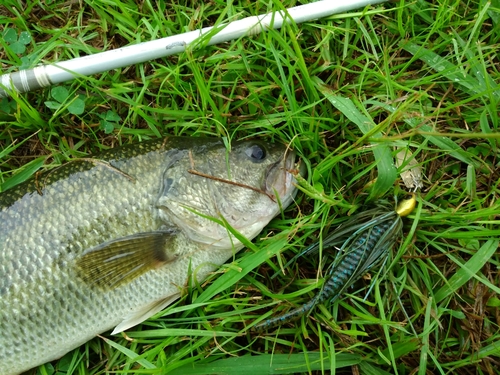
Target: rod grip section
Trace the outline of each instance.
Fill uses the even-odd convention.
[[[0,98],[10,96],[9,92],[15,91],[21,93],[27,92],[48,86],[52,84],[52,82],[47,74],[46,74],[44,66],[40,66],[33,69],[23,70],[0,76],[1,79],[0,84]]]

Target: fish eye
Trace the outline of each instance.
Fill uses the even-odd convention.
[[[254,144],[245,149],[245,153],[250,159],[253,162],[258,163],[263,161],[266,157],[266,150],[261,146],[257,144]]]

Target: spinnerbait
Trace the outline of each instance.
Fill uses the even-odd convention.
[[[295,320],[308,313],[318,304],[329,300],[333,302],[350,286],[370,270],[386,261],[390,250],[400,236],[402,225],[401,217],[408,215],[414,209],[416,202],[414,195],[411,199],[402,202],[395,211],[388,212],[382,207],[369,210],[355,216],[346,223],[338,228],[324,240],[323,248],[329,248],[342,244],[333,264],[327,271],[326,280],[321,289],[310,301],[299,307],[291,310],[284,314],[270,318],[257,324],[254,329],[258,331],[264,331],[285,323]],[[319,251],[319,243],[315,243],[303,252],[294,257],[288,264],[294,262],[298,257]]]

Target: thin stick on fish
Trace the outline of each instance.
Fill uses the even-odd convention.
[[[189,169],[188,173],[196,175],[202,177],[214,180],[220,182],[229,184],[240,187],[246,188],[262,194],[267,196],[268,197],[275,203],[275,199],[269,194],[262,190],[249,185],[225,179],[210,175],[197,171],[193,169]]]

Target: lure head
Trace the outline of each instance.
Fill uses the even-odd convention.
[[[414,209],[416,205],[416,195],[413,193],[411,198],[409,199],[404,200],[399,203],[396,209],[396,212],[400,217],[404,217],[409,215]]]

